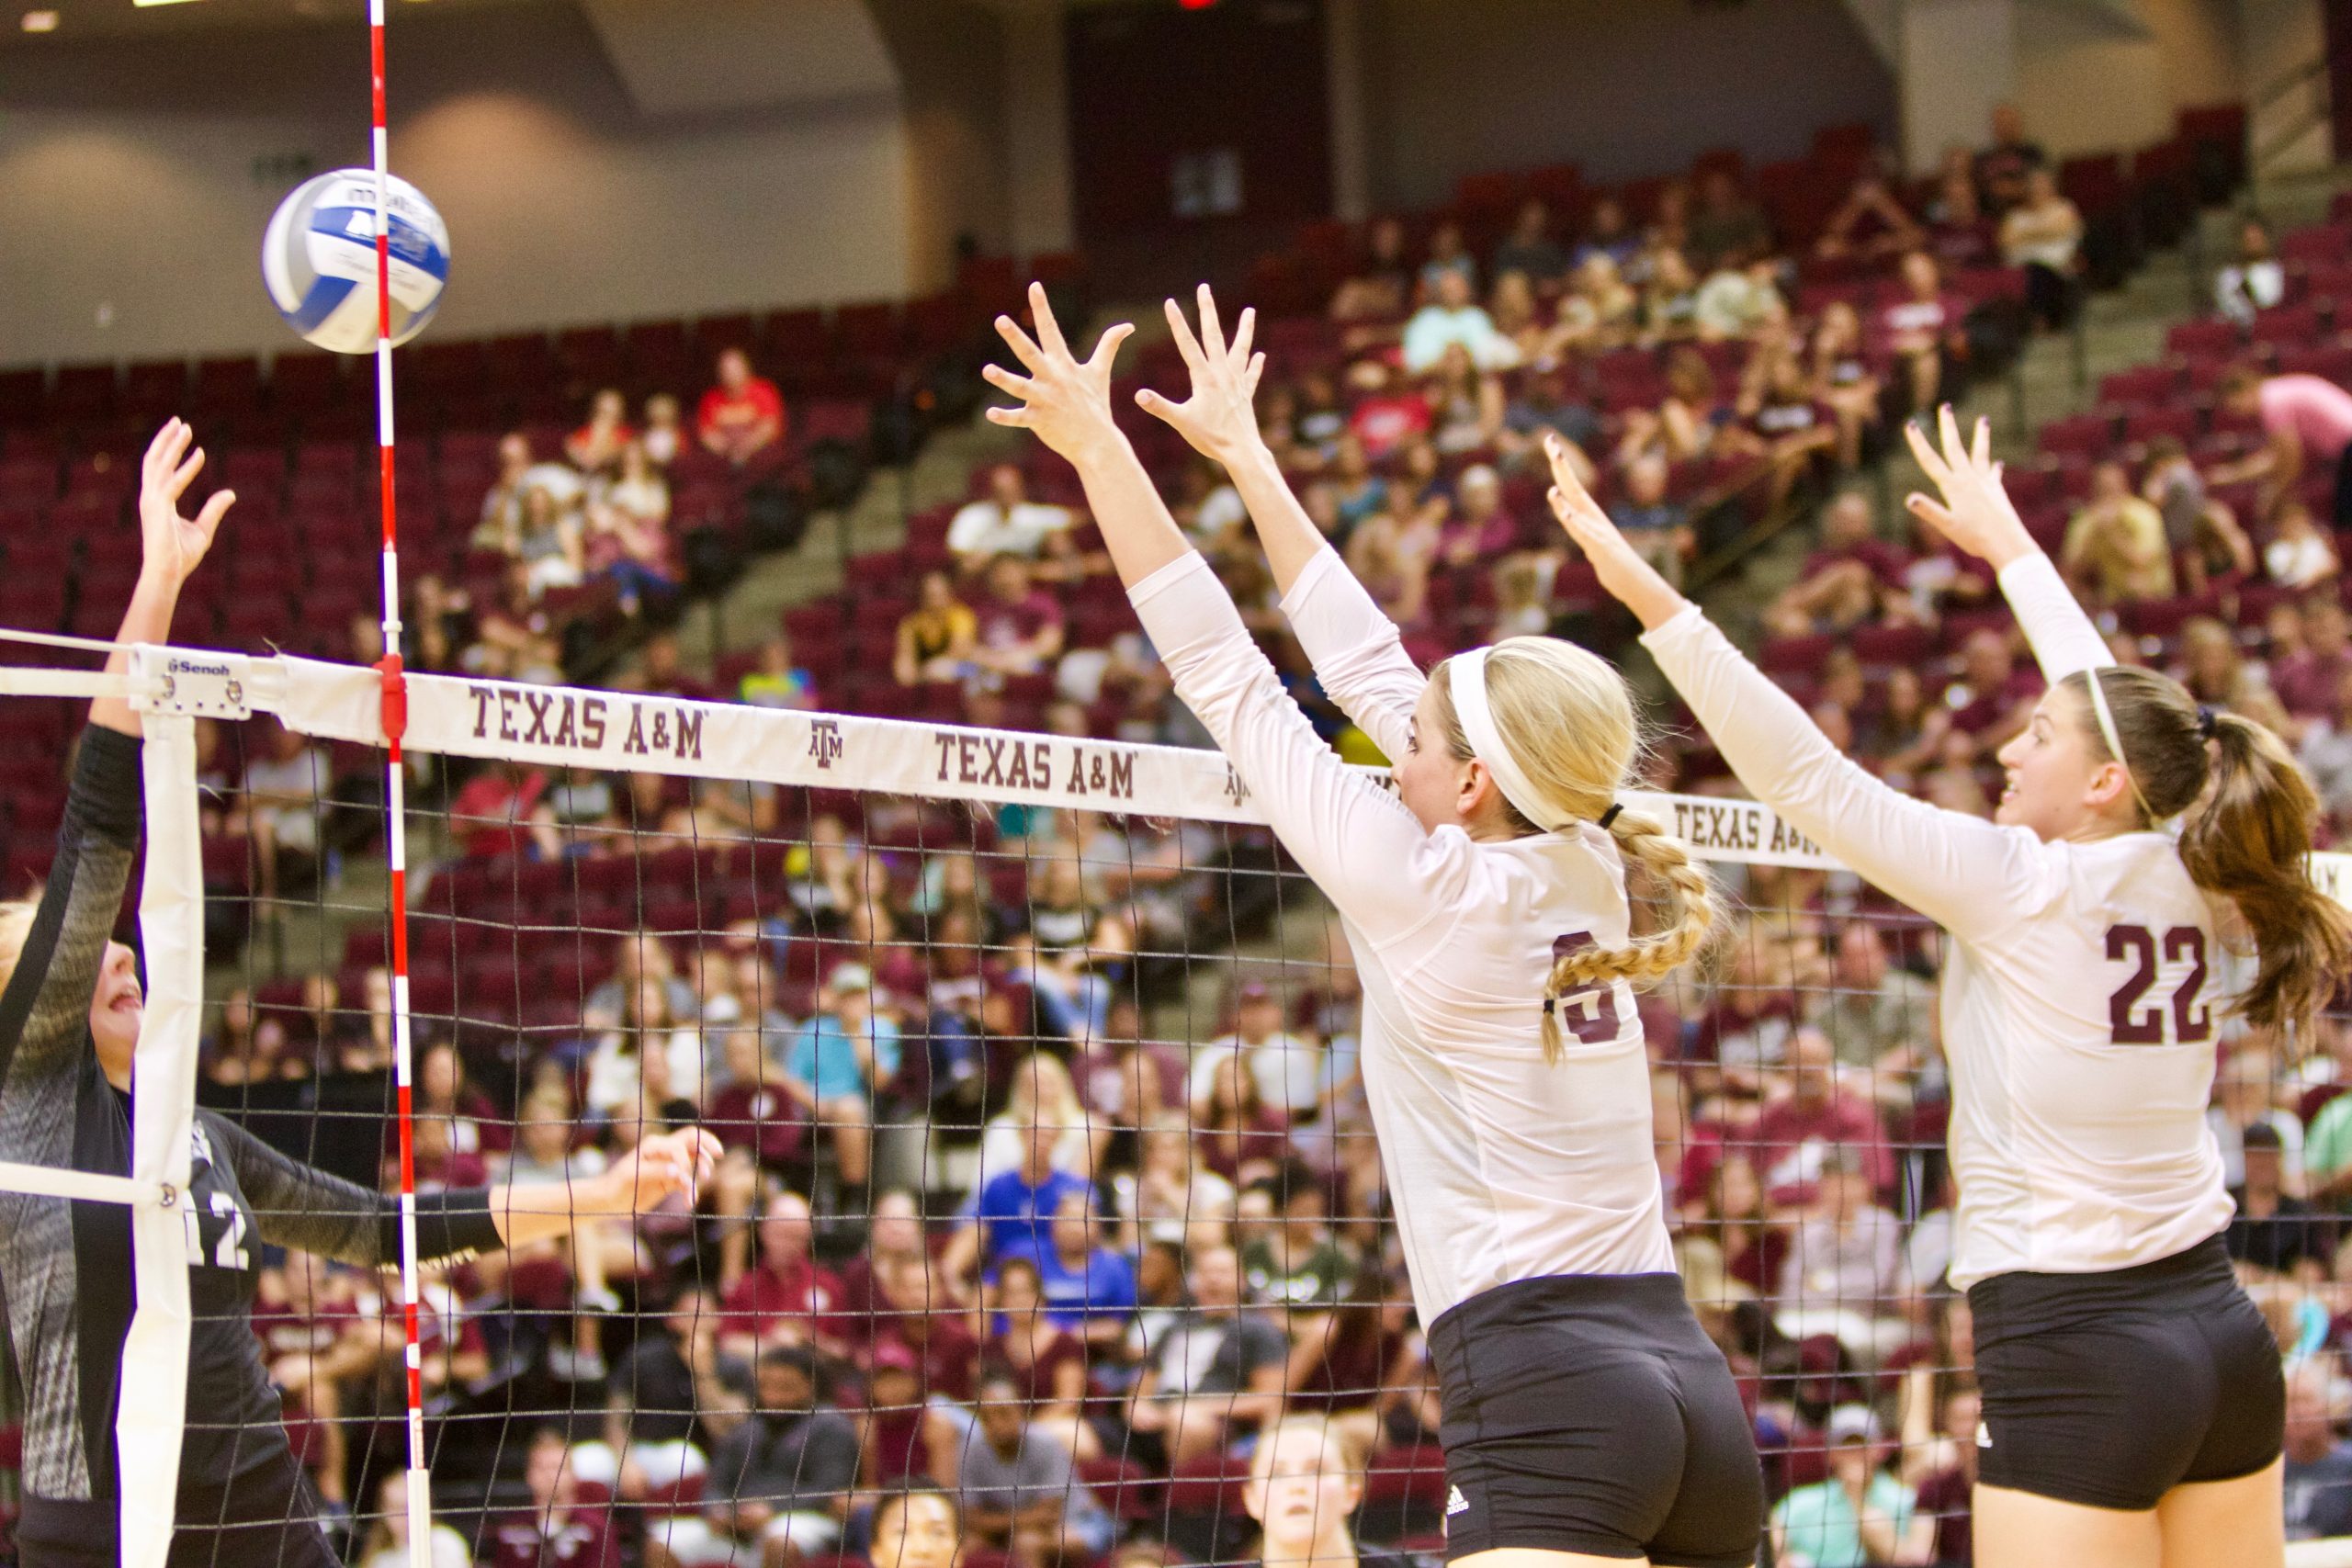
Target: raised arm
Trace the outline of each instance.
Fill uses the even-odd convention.
[[[1555,457],[1551,502],[1567,533],[1590,558],[1601,584],[1636,615],[1645,628],[1643,641],[1752,795],[1871,882],[1964,937],[2008,923],[2052,892],[2031,833],[1935,807],[1898,793],[1838,752],[1797,703],[1768,679],[1635,551],[1584,490],[1568,466]]]
[[[77,1065],[88,1033],[86,1021],[137,848],[142,815],[140,717],[125,698],[107,695],[95,700],[76,753],[56,856],[0,993],[0,1092]],[[112,675],[129,671],[130,643],[166,643],[180,590],[203,558],[233,496],[226,491],[210,497],[193,522],[178,514],[177,501],[204,465],[202,450],[188,453],[193,434],[176,418],[161,428],[143,458],[140,513],[142,540],[141,570],[105,668]]]
[[[599,1176],[586,1180],[455,1190],[418,1196],[418,1254],[420,1261],[465,1257],[569,1234],[580,1221],[652,1209],[673,1191],[692,1190],[709,1175],[718,1145],[712,1134],[693,1129],[647,1139],[631,1156]],[[399,1201],[295,1160],[223,1118],[207,1118],[254,1212],[264,1240],[360,1266],[390,1266],[401,1258]]]
[[[1108,394],[1112,356],[1130,328],[1111,327],[1089,362],[1078,363],[1063,341],[1041,288],[1030,294],[1039,336],[1034,343],[1007,317],[997,325],[1032,376],[1026,378],[992,365],[983,372],[990,382],[1022,400],[1019,408],[989,410],[992,422],[1032,431],[1077,468],[1109,552],[1142,622],[1184,698],[1261,804],[1278,837],[1341,910],[1376,941],[1417,926],[1435,910],[1428,880],[1398,874],[1410,857],[1428,852],[1432,841],[1396,797],[1344,764],[1313,730],[1246,629],[1222,584],[1186,543],[1111,412]]]
[[[1180,405],[1148,389],[1136,395],[1139,406],[1169,423],[1197,450],[1226,467],[1256,527],[1288,617],[1327,694],[1390,758],[1401,757],[1426,678],[1403,649],[1396,627],[1328,544],[1292,491],[1255,419],[1252,398],[1264,364],[1264,355],[1251,353],[1255,311],[1244,310],[1230,344],[1226,343],[1212,290],[1204,283],[1197,293],[1202,328],[1196,337],[1175,299],[1165,302],[1172,334],[1192,376],[1192,396]]]
[[[1906,426],[1906,437],[1922,469],[1941,492],[1941,502],[1917,491],[1905,500],[1910,511],[1962,549],[1991,564],[2047,681],[2054,683],[2071,674],[2113,662],[2103,638],[2023,525],[2001,483],[2000,466],[1991,459],[1989,424],[1979,419],[1973,446],[1962,444],[1953,411],[1946,404],[1939,412],[1940,453],[1916,423]]]

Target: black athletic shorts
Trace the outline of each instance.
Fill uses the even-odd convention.
[[[1751,1424],[1725,1360],[1696,1322],[1676,1274],[1546,1277],[1511,1282],[1471,1297],[1439,1316],[1427,1338],[1442,1400],[1441,1439],[1447,1463],[1447,1559],[1497,1548],[1526,1548],[1648,1560],[1663,1568],[1748,1568],[1755,1561],[1766,1503]]]
[[[270,1460],[221,1486],[183,1489],[178,1500],[169,1568],[341,1568],[318,1522],[322,1509],[309,1481],[282,1443]],[[26,1496],[17,1529],[19,1568],[119,1568],[118,1505],[114,1502],[64,1501]]]
[[[2182,1253],[2131,1269],[2090,1274],[2005,1273],[1979,1282],[1968,1291],[1984,1426],[1979,1437],[1978,1473],[1981,1483],[2092,1506],[2132,1511],[2150,1510],[2176,1484],[2233,1479],[2260,1472],[2281,1455],[2284,1404],[2280,1348],[2266,1320],[2235,1280],[2220,1235]]]

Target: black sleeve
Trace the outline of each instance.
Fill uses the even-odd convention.
[[[0,1085],[17,1073],[49,1074],[73,1068],[85,1046],[87,1017],[108,941],[117,922],[139,838],[142,808],[141,740],[95,724],[82,733],[51,871],[0,1000]]]
[[[400,1218],[397,1200],[292,1159],[223,1118],[208,1117],[208,1123],[220,1138],[266,1242],[370,1268],[397,1266],[400,1258]],[[500,1250],[504,1245],[489,1208],[487,1189],[472,1188],[417,1196],[418,1258],[423,1262]]]

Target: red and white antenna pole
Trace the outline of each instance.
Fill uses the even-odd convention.
[[[413,1165],[412,1042],[403,749],[407,698],[401,652],[390,276],[390,178],[386,88],[384,0],[369,0],[372,82],[372,146],[377,210],[376,237],[379,333],[376,352],[382,561],[381,721],[388,751],[385,804],[390,874],[390,918],[400,1177],[401,1266],[409,1461],[407,1481],[408,1541],[414,1568],[428,1568],[432,1514],[424,1425],[419,1318],[420,1302]]]

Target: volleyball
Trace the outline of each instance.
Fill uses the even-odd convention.
[[[266,232],[262,256],[264,280],[272,303],[286,321],[310,344],[331,352],[356,355],[373,352],[378,341],[377,262],[375,250],[377,177],[369,169],[343,169],[318,175],[288,193],[275,212]],[[420,333],[435,311],[448,276],[449,242],[447,225],[430,201],[408,181],[389,177],[390,341],[397,346]]]

